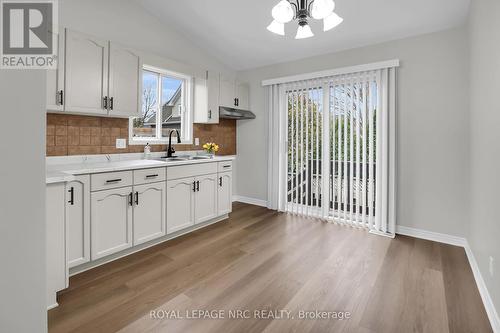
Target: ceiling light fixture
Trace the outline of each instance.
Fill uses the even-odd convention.
[[[330,30],[342,23],[343,19],[334,12],[335,4],[333,0],[281,0],[272,10],[272,16],[274,20],[271,23],[267,28],[271,32],[281,35],[285,35],[284,24],[294,20],[298,20],[298,29],[295,39],[301,39],[308,38],[314,36],[314,35],[309,25],[308,20],[311,18],[323,20],[324,31]]]

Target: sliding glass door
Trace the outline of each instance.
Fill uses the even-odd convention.
[[[365,227],[372,225],[375,214],[377,159],[376,155],[377,143],[377,111],[381,101],[378,92],[378,77],[376,72],[366,72],[316,80],[294,83],[286,86],[287,130],[286,144],[287,148],[287,181],[286,210],[293,213],[331,219],[340,222]]]

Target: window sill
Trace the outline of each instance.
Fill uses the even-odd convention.
[[[168,145],[169,141],[168,139],[162,140],[154,139],[150,140],[144,139],[145,140],[139,139],[129,139],[129,145],[145,145],[149,143],[149,145]],[[180,143],[179,143],[174,139],[172,139],[172,145],[191,145],[193,144],[192,140],[184,140]]]

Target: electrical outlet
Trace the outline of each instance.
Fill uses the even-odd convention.
[[[126,147],[126,139],[116,139],[116,148],[119,149],[125,149]]]
[[[195,138],[195,146],[199,146],[200,142],[199,143],[199,138]]]
[[[493,277],[494,275],[494,259],[491,255],[489,258],[489,268],[490,276]]]

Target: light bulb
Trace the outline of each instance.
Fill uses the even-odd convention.
[[[281,0],[272,10],[272,16],[274,20],[280,23],[286,23],[290,22],[293,18],[294,16],[294,12],[292,7],[290,3],[286,0]]]
[[[323,19],[330,15],[333,11],[335,8],[335,4],[333,0],[315,0],[312,5],[311,14],[311,16],[315,19]]]
[[[283,36],[285,35],[284,27],[284,23],[280,23],[275,20],[273,20],[269,26],[266,29],[276,34]]]
[[[325,18],[324,19],[323,21],[324,25],[324,31],[328,31],[334,28],[343,22],[343,19],[334,12],[332,12],[332,14]]]
[[[301,25],[299,25],[295,39],[303,39],[311,37],[315,36],[314,35],[309,25],[308,24],[300,26]]]

